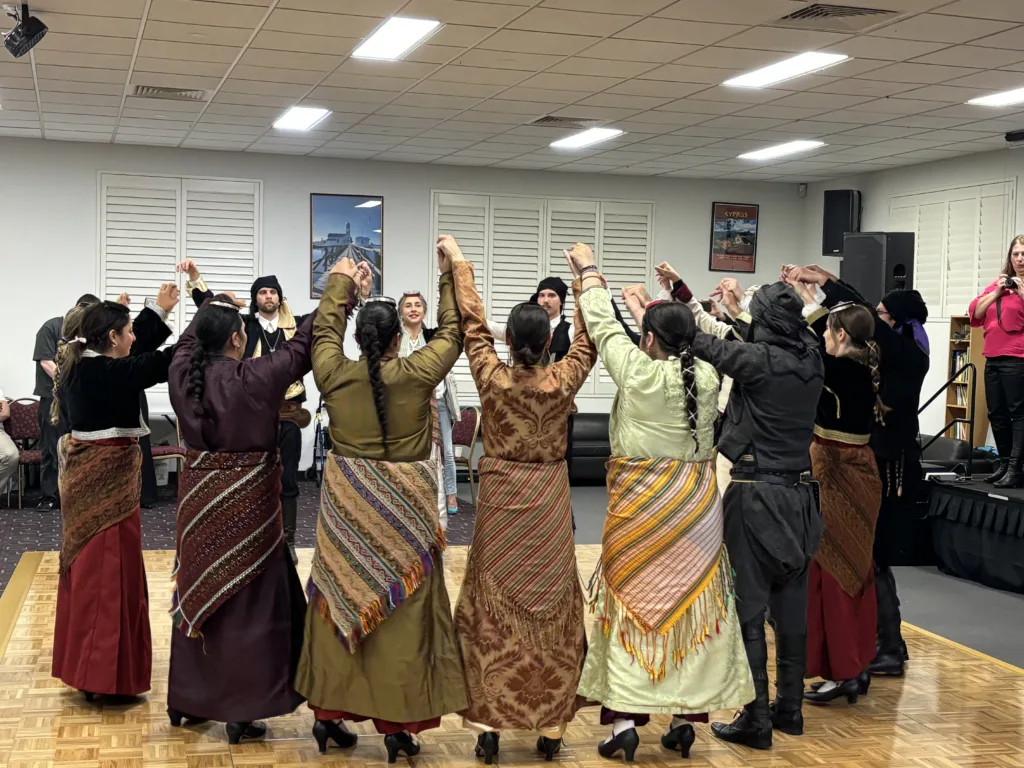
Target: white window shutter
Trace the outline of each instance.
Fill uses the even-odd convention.
[[[434,193],[434,226],[433,239],[442,234],[448,234],[456,239],[466,259],[473,264],[476,287],[486,304],[485,280],[487,269],[488,222],[490,202],[487,196],[452,193]],[[462,354],[452,370],[462,400],[464,396],[467,403],[475,402],[477,394],[466,356]],[[433,305],[428,311],[435,319],[439,296],[435,282]],[[436,253],[431,248],[429,274],[436,275]]]
[[[649,286],[651,282],[651,241],[653,206],[649,204],[601,203],[601,214],[599,264],[602,274],[607,280],[613,298],[619,296],[623,287],[640,283]],[[614,394],[615,386],[611,378],[599,363],[595,368],[598,376],[598,392]],[[625,307],[619,302],[622,313],[627,322],[634,330],[639,331]]]
[[[260,244],[260,183],[248,181],[226,181],[199,179],[183,179],[184,230],[183,258],[193,259],[197,264],[209,289],[215,292],[230,291],[249,302],[252,283],[259,273],[261,251]],[[190,323],[197,310],[190,296],[182,295],[182,303],[186,309],[180,332]],[[292,290],[297,297],[305,293],[305,285],[281,286],[287,293]]]
[[[994,281],[997,275],[1001,273],[1005,264],[1010,242],[1014,236],[1012,228],[1013,183],[986,184],[982,190],[980,206],[980,239],[978,267],[974,295],[980,295],[983,290]]]
[[[100,178],[101,198],[100,251],[101,271],[101,299],[115,301],[123,291],[131,296],[132,316],[143,310],[145,299],[156,296],[161,283],[175,280],[175,268],[180,250],[181,183],[180,179],[104,174]],[[177,330],[178,313],[176,309],[169,319],[172,329]]]
[[[541,276],[544,201],[527,198],[496,198],[490,198],[490,254],[485,305],[490,317],[504,323],[516,305],[528,300]],[[501,359],[506,359],[508,351],[502,339],[496,339],[496,349]]]
[[[949,202],[946,220],[945,316],[964,314],[975,294],[978,249],[980,241],[980,196],[975,192],[965,191]]]
[[[943,200],[920,205],[919,209],[918,226],[915,239],[915,287],[921,294],[928,306],[935,307],[943,307],[943,271],[947,205]]]

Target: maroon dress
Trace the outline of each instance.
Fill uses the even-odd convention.
[[[306,605],[305,595],[283,538],[255,577],[221,604],[201,627],[201,636],[191,637],[179,628],[172,630],[168,706],[190,716],[223,722],[245,722],[289,714],[305,701],[293,685],[302,644]],[[195,402],[186,394],[192,350],[197,343],[190,329],[183,334],[170,367],[169,382],[171,401],[177,415],[183,441],[190,450],[236,454],[254,452],[278,452],[279,409],[289,386],[311,370],[310,350],[313,313],[301,324],[293,338],[280,346],[273,355],[239,361],[224,357],[213,357],[206,368],[203,404],[206,414],[202,419],[195,414]],[[279,495],[271,493],[264,502],[280,507]]]

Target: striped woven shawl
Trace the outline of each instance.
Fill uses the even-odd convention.
[[[139,510],[141,487],[141,452],[136,439],[118,438],[95,441],[84,441],[65,434],[58,443],[59,483],[61,497],[62,539],[59,568],[62,576],[66,575],[77,557],[94,536],[123,521]]]
[[[176,539],[175,589],[171,609],[174,625],[190,636],[200,636],[203,623],[225,602],[266,569],[267,560],[284,537],[280,500],[282,470],[277,452],[202,452],[189,450],[187,454],[180,489]]]
[[[569,480],[565,462],[521,463],[486,457],[479,460],[480,492],[472,545],[465,580],[473,586],[460,592],[460,599],[469,594],[481,601],[494,622],[516,637],[543,648],[564,645],[574,626],[583,618],[571,609],[581,599],[573,536]]]
[[[723,539],[723,514],[713,466],[710,462],[691,463],[671,459],[613,458],[608,463],[609,506],[603,534],[601,558],[590,588],[603,581],[605,600],[598,620],[607,633],[614,622],[620,628],[620,643],[644,668],[653,682],[664,678],[670,655],[677,666],[689,649],[697,650],[718,628],[718,618],[724,618],[733,584]]]
[[[341,457],[331,453],[326,463],[316,534],[317,540],[308,589],[311,602],[333,623],[340,640],[354,654],[363,640],[421,585],[433,568],[435,556],[446,546],[438,519],[436,463],[431,461],[407,462],[387,462]]]

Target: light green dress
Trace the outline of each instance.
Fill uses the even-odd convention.
[[[679,358],[654,361],[632,343],[616,319],[608,292],[600,287],[583,292],[580,303],[588,330],[598,350],[602,363],[618,387],[609,422],[611,453],[617,457],[671,458],[693,462],[711,461],[713,442],[713,425],[717,415],[718,375],[713,367],[699,359],[694,365],[697,390],[699,451],[695,451],[686,412]],[[613,615],[610,632],[594,624],[578,694],[618,712],[641,714],[699,714],[741,707],[756,696],[735,610],[734,597],[729,597],[726,616],[719,623],[719,630],[697,650],[689,649],[679,664],[668,663],[665,678],[655,683],[619,642],[619,629]],[[599,588],[595,605],[604,604],[603,589]],[[674,648],[669,634],[669,659]]]

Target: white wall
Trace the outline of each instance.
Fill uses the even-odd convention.
[[[991,182],[1017,179],[1024,171],[1024,152],[999,150],[949,160],[836,179],[812,185],[809,189],[805,214],[803,252],[820,254],[824,191],[828,189],[856,189],[862,193],[861,231],[888,231],[890,202],[894,196]],[[922,391],[922,402],[931,397],[948,379],[948,317],[940,317],[936,309],[926,326],[931,347],[931,366]],[[934,434],[945,425],[944,397],[940,397],[921,415],[921,433]],[[1024,222],[1024,207],[1019,195],[1016,202],[1014,231],[1019,231],[1019,222]],[[835,262],[839,259],[825,259],[817,263]]]
[[[706,295],[724,274],[707,271],[712,201],[759,204],[761,208],[756,274],[739,276],[744,283],[775,280],[782,264],[814,259],[817,249],[806,251],[803,244],[814,241],[802,231],[809,221],[795,185],[485,169],[438,165],[415,165],[273,155],[0,139],[0,174],[5,202],[0,208],[0,272],[5,290],[0,307],[0,387],[10,396],[30,395],[33,384],[32,348],[35,332],[44,320],[63,313],[81,293],[98,290],[97,176],[100,171],[256,179],[264,182],[263,227],[263,274],[276,273],[295,311],[309,311],[316,303],[309,299],[309,196],[311,192],[380,195],[384,196],[384,291],[392,295],[415,289],[425,291],[436,272],[430,268],[430,190],[460,191],[653,201],[656,205],[654,242],[656,259],[672,261],[698,295]],[[167,403],[150,402],[157,412]]]

